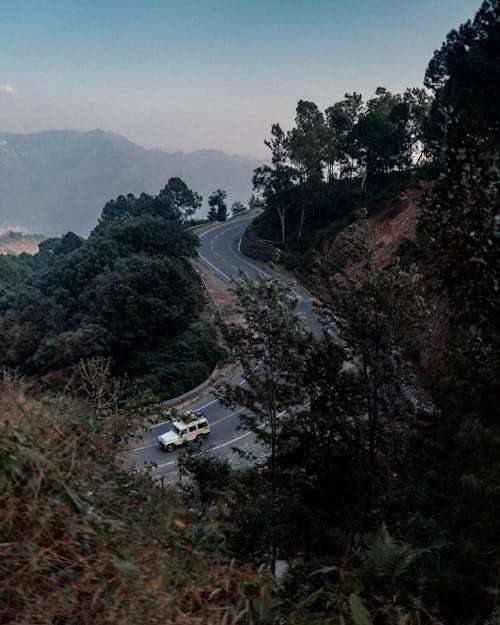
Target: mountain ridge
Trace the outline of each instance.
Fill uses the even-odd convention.
[[[89,131],[67,130],[48,130],[25,134],[0,132],[0,228],[43,232],[49,235],[58,235],[70,229],[84,236],[89,233],[105,202],[121,194],[159,193],[170,177],[178,176],[205,198],[218,187],[227,189],[229,201],[247,201],[251,193],[252,170],[262,161],[207,148],[189,152],[167,152],[156,148],[148,149],[112,131],[94,129]]]

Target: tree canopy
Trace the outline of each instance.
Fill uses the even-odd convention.
[[[43,241],[36,256],[22,255],[2,263],[2,281],[0,285],[0,326],[2,330],[0,354],[4,363],[27,374],[42,376],[56,384],[70,379],[80,359],[99,355],[112,357],[115,372],[123,374],[132,369],[136,377],[143,377],[160,394],[169,395],[195,386],[214,365],[218,355],[214,333],[207,337],[200,355],[201,366],[184,367],[184,358],[197,358],[187,347],[184,355],[174,344],[182,336],[196,342],[190,328],[199,321],[204,301],[198,277],[187,262],[196,252],[198,241],[185,227],[185,222],[202,200],[180,178],[172,178],[157,196],[121,197],[106,203],[98,224],[86,241],[72,233]],[[164,382],[163,389],[152,372],[162,370],[166,361],[171,362],[174,353],[178,363],[178,379],[158,374]],[[155,358],[145,357],[148,350],[155,350],[161,342],[164,363],[157,352]],[[197,372],[193,379],[190,371]]]

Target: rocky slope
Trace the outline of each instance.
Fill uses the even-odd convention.
[[[376,254],[378,260],[381,265],[387,265],[398,255],[403,266],[415,263],[422,278],[422,286],[431,310],[429,322],[430,334],[420,353],[420,368],[425,372],[446,367],[442,350],[448,344],[450,332],[449,302],[445,292],[439,285],[434,265],[428,255],[418,229],[422,199],[427,189],[426,185],[413,185],[404,188],[393,196],[380,202],[377,206],[370,207],[368,220],[374,228],[381,245]],[[341,239],[342,230],[325,239],[322,250],[331,254]]]

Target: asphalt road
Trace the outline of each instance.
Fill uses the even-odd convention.
[[[240,253],[240,243],[244,230],[254,217],[244,217],[214,226],[199,235],[200,242],[199,257],[205,265],[227,283],[241,270],[254,279],[259,273],[272,277],[270,271],[259,268]],[[211,425],[211,433],[203,443],[203,449],[210,450],[221,456],[233,456],[232,447],[236,446],[243,449],[250,449],[254,443],[252,433],[237,428],[239,423],[239,414],[243,412],[243,408],[232,410],[221,405],[213,395],[207,393],[207,396],[185,408],[185,410],[202,410]],[[164,452],[157,441],[157,437],[170,429],[170,422],[155,424],[144,434],[141,442],[129,455],[128,462],[138,468],[144,467],[153,462],[158,465],[150,471],[153,476],[160,476],[176,471],[178,455],[183,453],[182,449],[171,452]],[[305,316],[305,322],[316,335],[321,330],[309,295],[299,287],[292,290],[301,298],[299,309]],[[242,376],[237,376],[232,382],[243,384]]]

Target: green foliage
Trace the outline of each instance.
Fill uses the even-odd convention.
[[[16,257],[9,255],[0,255],[0,286],[13,285],[19,282],[24,278],[25,278],[30,271],[30,267],[17,259]]]
[[[197,193],[190,190],[180,178],[171,178],[163,189],[156,197],[143,193],[137,198],[131,194],[126,197],[122,196],[110,201],[104,207],[99,222],[99,226],[109,221],[126,221],[147,214],[170,221],[188,220],[201,205],[203,199]]]
[[[413,171],[424,152],[424,127],[430,102],[427,93],[422,89],[408,89],[402,94],[393,94],[379,86],[374,97],[365,103],[359,93],[346,94],[344,99],[328,107],[323,114],[314,103],[300,100],[296,109],[295,127],[286,133],[279,124],[272,124],[270,139],[265,141],[271,152],[271,164],[257,168],[254,173],[254,189],[260,192],[265,202],[265,218],[272,231],[268,238],[280,239],[282,244],[295,244],[306,238],[308,227],[314,232],[337,220],[341,220],[350,214],[356,205],[369,199],[365,193],[387,188],[390,175],[397,173],[402,176]],[[342,192],[347,187],[337,182],[351,182],[347,195]],[[302,248],[306,249],[315,241],[312,235]],[[326,182],[323,174],[326,169]]]
[[[210,376],[220,356],[217,338],[211,325],[200,321],[194,321],[177,337],[161,341],[155,346],[147,350],[141,349],[133,352],[128,360],[123,364],[123,368],[133,376],[138,378],[138,383],[142,386],[150,389],[160,397],[167,398],[178,396],[187,389],[193,388]]]
[[[341,245],[333,256],[319,259],[319,273],[321,280],[324,320],[331,332],[340,336],[352,359],[359,364],[359,381],[367,412],[365,484],[363,488],[365,499],[365,521],[376,508],[373,498],[376,492],[380,495],[385,492],[393,470],[387,460],[397,455],[388,451],[395,443],[398,431],[397,418],[405,417],[403,403],[395,402],[392,421],[387,414],[382,424],[383,396],[390,396],[389,387],[393,386],[396,397],[402,395],[398,387],[402,380],[403,356],[420,344],[424,336],[428,312],[419,283],[420,278],[414,266],[406,271],[401,268],[397,258],[387,267],[380,266],[376,254],[378,245],[365,214],[343,232]],[[397,415],[400,408],[404,415]]]
[[[232,214],[234,216],[236,216],[246,211],[247,209],[243,203],[239,201],[234,201],[231,208]]]
[[[413,546],[408,543],[397,541],[389,532],[385,524],[382,525],[379,531],[366,536],[364,540],[365,548],[362,556],[369,566],[373,567],[375,575],[381,578],[387,578],[393,585],[396,579],[404,575],[408,575],[411,567],[418,555],[418,553]]]
[[[497,161],[499,155],[467,144],[467,138],[463,137],[463,147],[448,150],[440,179],[427,196],[420,225],[429,242],[433,253],[438,260],[437,265],[442,282],[446,286],[458,314],[481,326],[496,327],[498,333],[500,277],[500,207],[498,191],[499,173]]]
[[[139,346],[148,346],[157,341],[157,337],[171,337],[177,335],[189,322],[194,320],[203,305],[201,290],[196,277],[183,261],[166,257],[162,258],[136,254],[132,254],[117,260],[112,269],[107,269],[96,277],[92,284],[93,297],[88,310],[89,316],[105,328],[113,339],[114,347],[121,353],[127,353]]]
[[[500,623],[500,608],[496,608],[491,615],[491,617],[486,620],[483,625],[499,625]]]
[[[205,329],[195,339],[196,323],[204,302],[199,280],[185,259],[196,254],[197,238],[185,230],[183,219],[201,200],[179,179],[171,179],[158,196],[120,197],[108,203],[97,226],[86,241],[70,232],[60,239],[47,239],[40,244],[40,250],[31,260],[21,257],[14,262],[3,263],[5,280],[0,295],[0,324],[3,339],[0,345],[0,355],[4,363],[31,375],[43,376],[46,383],[58,386],[70,380],[80,360],[96,356],[110,356],[114,361],[115,372],[124,373],[129,365],[134,374],[150,384],[159,395],[178,394],[195,385],[205,374],[210,372],[218,356],[214,338]],[[162,346],[163,356],[159,356],[158,343]],[[194,351],[198,348],[201,352],[199,358]],[[183,349],[188,356],[182,357]]]
[[[294,254],[287,252],[286,252],[281,255],[279,259],[281,264],[283,265],[285,269],[290,270],[292,270],[297,266],[298,262],[298,258]]]
[[[434,92],[435,96],[430,117],[426,129],[427,134],[433,142],[433,149],[438,155],[446,152],[448,147],[455,148],[461,147],[464,135],[468,136],[472,145],[478,140],[498,148],[500,121],[497,104],[500,80],[499,57],[499,38],[500,6],[497,0],[486,0],[481,6],[475,17],[449,33],[441,48],[435,52],[426,71],[425,84]]]
[[[287,212],[291,204],[293,193],[293,187],[298,173],[289,163],[289,143],[288,138],[279,124],[273,124],[271,130],[271,138],[265,141],[266,146],[271,150],[272,166],[265,165],[254,170],[253,185],[254,189],[261,194],[266,204],[266,208],[279,216],[280,226],[281,242],[285,243],[287,236]]]
[[[218,189],[209,196],[208,201],[209,207],[208,217],[209,221],[226,221],[227,217],[227,206],[225,200],[227,196],[227,192],[222,189]]]
[[[189,447],[187,453],[180,458],[179,464],[181,475],[186,475],[192,479],[197,489],[197,497],[199,498],[200,512],[204,514],[209,504],[213,503],[228,489],[231,473],[229,462],[214,455],[201,453],[197,446],[194,445]]]
[[[446,355],[446,369],[432,379],[434,395],[443,415],[442,421],[435,428],[432,442],[422,435],[418,440],[427,499],[423,503],[424,515],[437,520],[438,529],[448,545],[446,555],[436,568],[437,592],[445,597],[443,613],[452,621],[469,621],[483,619],[496,602],[500,556],[496,523],[500,478],[498,460],[500,449],[499,417],[500,337],[498,298],[499,253],[500,249],[498,186],[499,123],[497,102],[499,96],[498,55],[500,7],[497,1],[483,3],[475,18],[449,34],[441,49],[436,52],[427,69],[426,82],[436,95],[427,130],[433,140],[439,177],[425,198],[420,226],[430,259],[436,266],[441,298],[446,302],[449,314],[449,344]],[[468,582],[465,593],[463,579]]]
[[[366,422],[358,372],[352,367],[346,367],[346,353],[331,337],[326,334],[320,339],[310,343],[307,358],[307,367],[303,381],[306,401],[301,409],[282,422],[277,460],[280,474],[280,488],[284,490],[281,534],[283,541],[290,550],[299,538],[307,553],[334,553],[343,546],[344,533],[360,530],[363,512],[364,446],[363,442],[366,438]]]
[[[181,221],[170,221],[146,212],[145,214],[122,221],[112,221],[100,223],[94,230],[88,240],[88,245],[98,257],[104,257],[104,262],[108,261],[105,256],[124,256],[129,254],[138,253],[176,257],[192,256],[196,255],[197,241],[195,236],[187,232]]]

